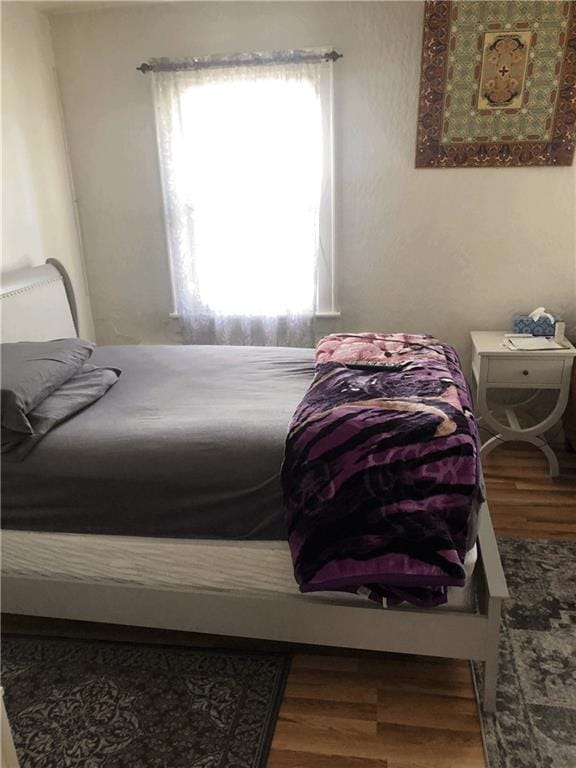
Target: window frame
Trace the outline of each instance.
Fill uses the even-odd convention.
[[[323,134],[323,172],[319,219],[319,248],[317,260],[316,304],[313,317],[320,318],[341,317],[337,307],[336,288],[336,224],[335,220],[336,196],[335,171],[334,82],[334,60],[325,61],[325,70],[321,79],[321,89],[320,96],[322,112]],[[167,246],[167,258],[169,270],[171,306],[169,317],[175,319],[180,317],[177,307],[175,279],[168,246],[168,233],[166,225],[166,216],[163,212],[163,224]],[[158,149],[158,171],[161,176],[161,157]]]
[[[334,62],[329,60],[321,84],[321,95],[324,145],[323,166],[323,178],[320,207],[319,224],[319,247],[315,317],[324,317],[339,316],[336,305],[335,260],[336,242],[335,209],[336,200],[335,167],[334,93]]]

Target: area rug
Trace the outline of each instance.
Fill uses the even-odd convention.
[[[496,715],[482,715],[486,751],[489,768],[576,768],[576,542],[499,538],[498,544],[511,597],[505,604],[502,626]],[[473,668],[478,690],[482,690],[482,665],[474,663]]]
[[[8,636],[2,642],[2,684],[5,689],[5,702],[22,768],[264,768],[286,680],[290,657],[285,655],[219,652],[182,647]]]

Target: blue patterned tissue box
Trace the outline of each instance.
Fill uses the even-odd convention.
[[[548,318],[542,317],[536,321],[531,318],[527,315],[519,313],[514,313],[512,320],[512,329],[513,333],[528,333],[537,336],[553,336],[555,323],[561,318],[553,314],[555,321],[553,324]]]

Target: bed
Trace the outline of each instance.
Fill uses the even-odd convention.
[[[340,647],[473,659],[485,662],[484,708],[491,712],[495,707],[500,610],[508,593],[486,502],[480,510],[477,545],[466,560],[467,587],[450,590],[448,602],[437,609],[385,608],[358,595],[326,592],[302,594],[295,583],[288,545],[283,539],[283,514],[278,477],[287,422],[312,378],[313,350],[180,347],[98,347],[94,362],[122,367],[121,380],[103,399],[46,436],[24,463],[4,463],[4,495],[2,581],[3,610],[10,613],[143,626]],[[3,318],[8,340],[37,340],[76,335],[71,292],[61,271],[54,263],[4,276],[2,291]],[[212,373],[223,365],[234,374],[221,380]]]

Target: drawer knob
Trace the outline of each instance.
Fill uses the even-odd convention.
[[[529,371],[526,369],[525,368],[522,372],[522,373],[524,376],[528,376],[529,375]]]

